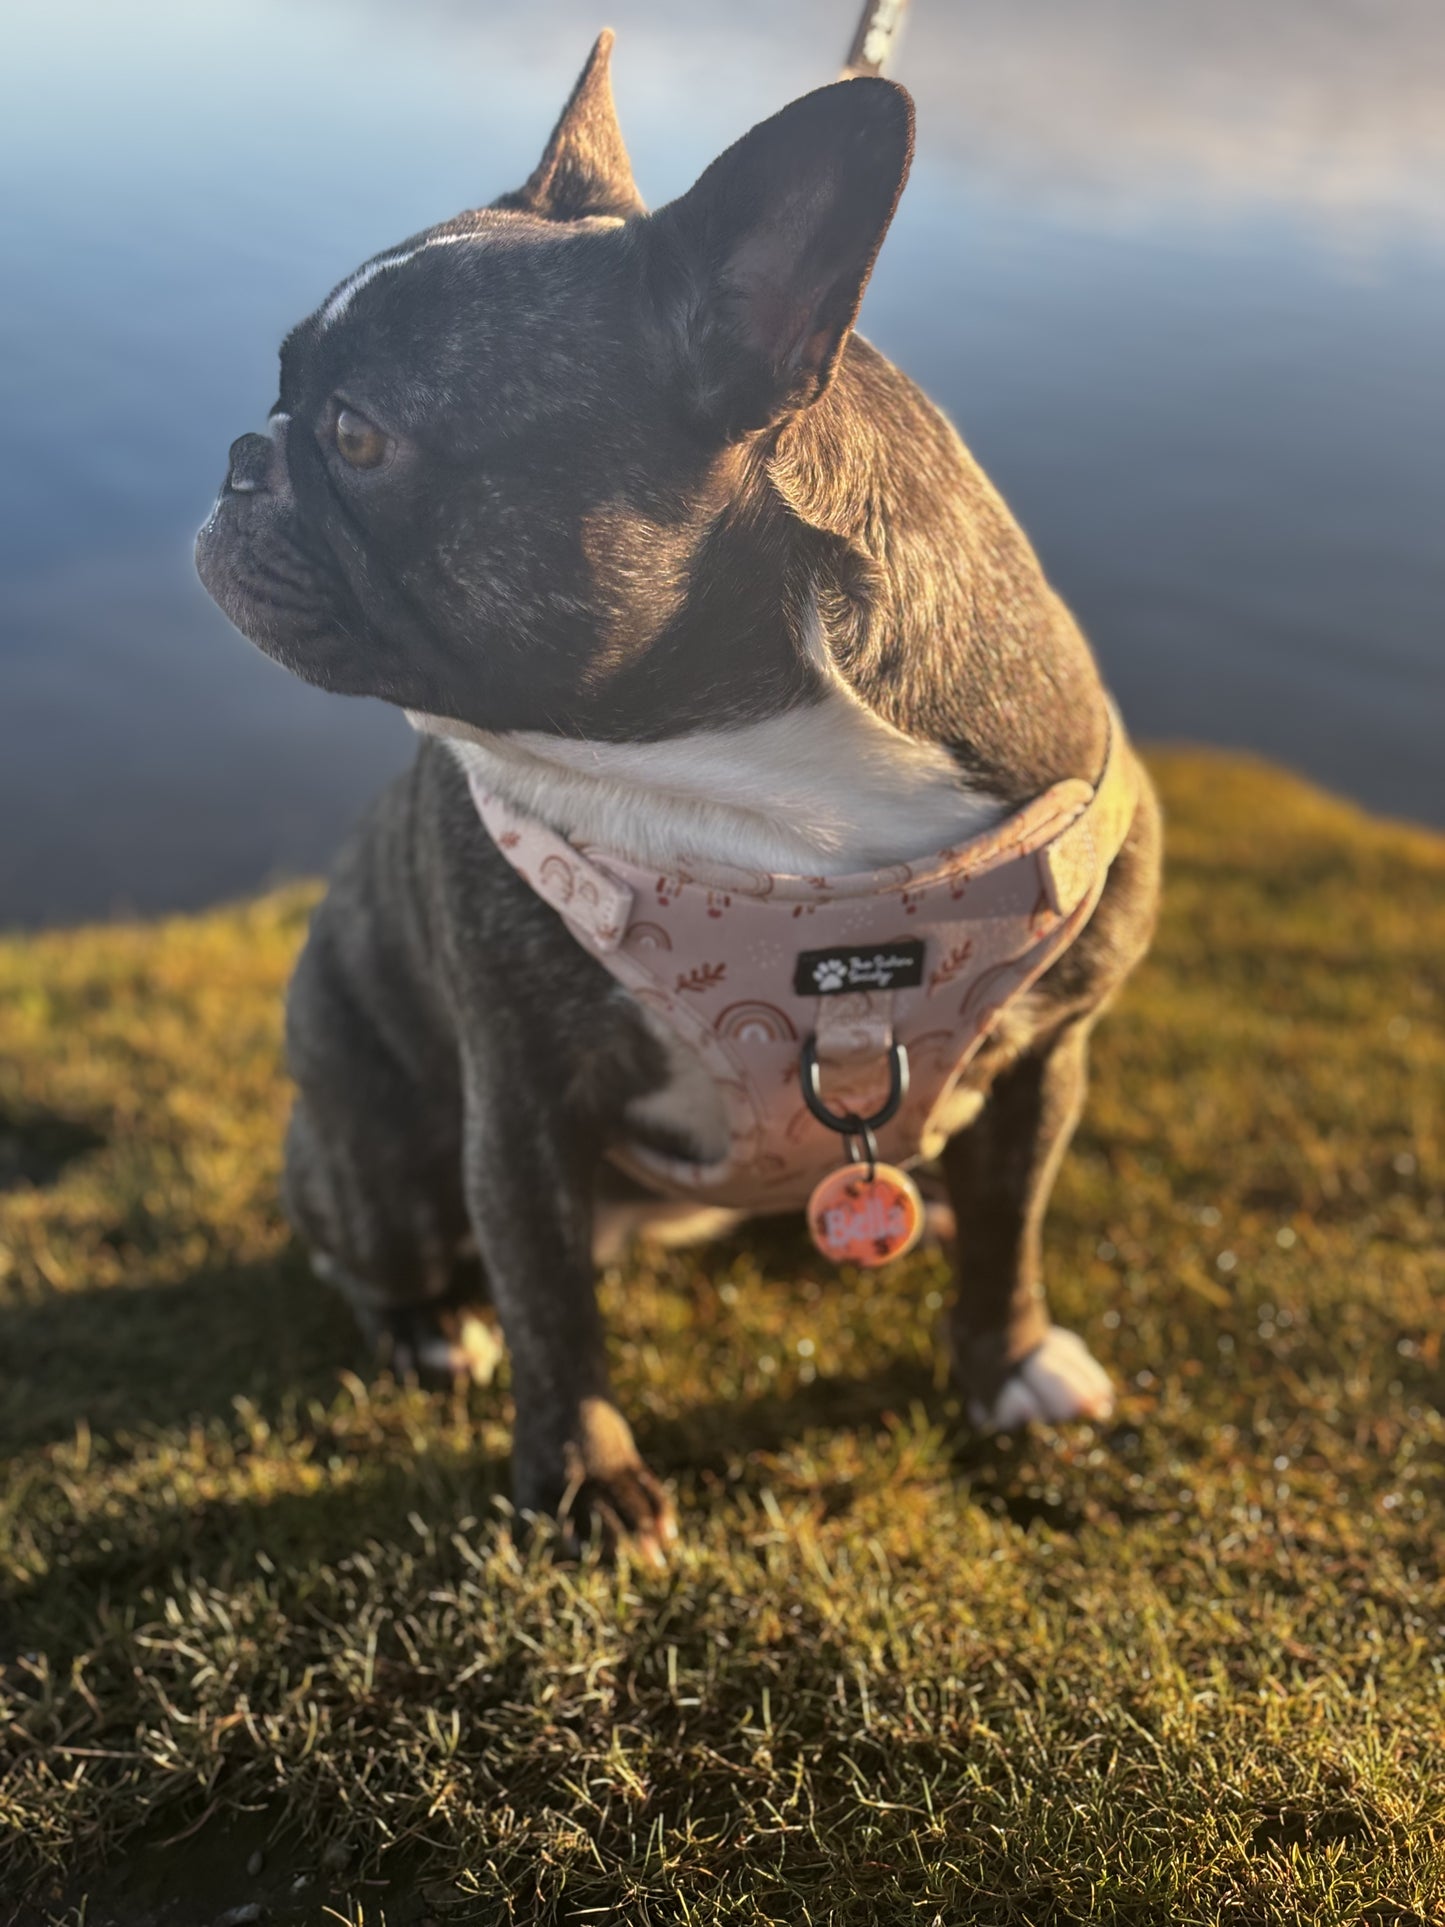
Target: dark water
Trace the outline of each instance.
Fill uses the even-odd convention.
[[[1445,11],[1429,0],[1214,0],[1207,9],[1131,0],[919,0],[895,70],[920,99],[919,161],[865,308],[864,329],[947,406],[1031,532],[1054,579],[1082,615],[1137,733],[1259,748],[1383,809],[1444,822],[1445,633]],[[0,924],[202,903],[321,864],[361,802],[410,751],[406,726],[381,708],[310,692],[252,652],[213,611],[190,576],[189,549],[234,435],[257,423],[274,393],[274,349],[284,329],[366,254],[525,176],[603,16],[619,28],[616,91],[643,192],[660,204],[749,123],[829,75],[852,26],[853,3],[498,5],[495,0],[38,1],[9,9],[0,85],[0,556]]]

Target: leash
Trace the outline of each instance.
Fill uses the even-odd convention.
[[[874,1132],[894,1117],[910,1087],[907,1049],[891,1037],[888,1045],[889,1093],[879,1110],[864,1118],[851,1110],[836,1112],[823,1098],[816,1034],[807,1036],[800,1058],[801,1090],[813,1118],[844,1138],[844,1167],[824,1177],[810,1196],[806,1215],[814,1241],[830,1256],[853,1255],[865,1264],[877,1264],[907,1251],[922,1233],[925,1217],[922,1198],[908,1173],[879,1159]],[[843,79],[879,76],[894,52],[907,12],[908,0],[866,0],[840,75]]]
[[[908,0],[866,0],[861,16],[842,70],[842,78],[875,76],[880,74],[893,52],[907,11]]]

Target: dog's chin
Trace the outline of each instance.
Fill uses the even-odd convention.
[[[351,694],[356,684],[347,627],[309,585],[294,561],[267,563],[266,549],[235,528],[222,500],[197,535],[194,548],[195,566],[202,585],[233,626],[258,649],[302,680],[335,692]]]
[[[240,565],[231,545],[217,535],[215,515],[197,533],[194,548],[194,559],[198,577],[210,597],[245,638],[269,653],[280,641],[279,612],[270,607]]]

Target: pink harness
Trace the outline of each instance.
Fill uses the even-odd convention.
[[[840,1159],[842,1142],[808,1107],[799,1080],[803,1047],[812,1038],[828,1106],[838,1112],[869,1116],[886,1096],[892,1046],[903,1046],[910,1075],[903,1105],[877,1133],[878,1156],[905,1167],[936,1156],[946,1138],[940,1118],[964,1068],[1002,1012],[1063,952],[1089,920],[1132,820],[1136,797],[1135,766],[1112,706],[1110,746],[1099,783],[1065,779],[980,838],[921,860],[839,877],[778,875],[686,861],[667,871],[645,869],[592,846],[573,844],[471,779],[479,817],[508,862],[633,997],[697,1053],[716,1082],[731,1139],[725,1157],[710,1163],[669,1157],[638,1145],[615,1147],[613,1161],[657,1193],[762,1212],[796,1209]]]

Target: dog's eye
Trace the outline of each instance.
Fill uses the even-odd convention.
[[[366,469],[377,467],[385,460],[391,449],[391,440],[380,428],[359,412],[344,405],[337,409],[334,425],[334,440],[337,451],[345,462],[353,468]]]

